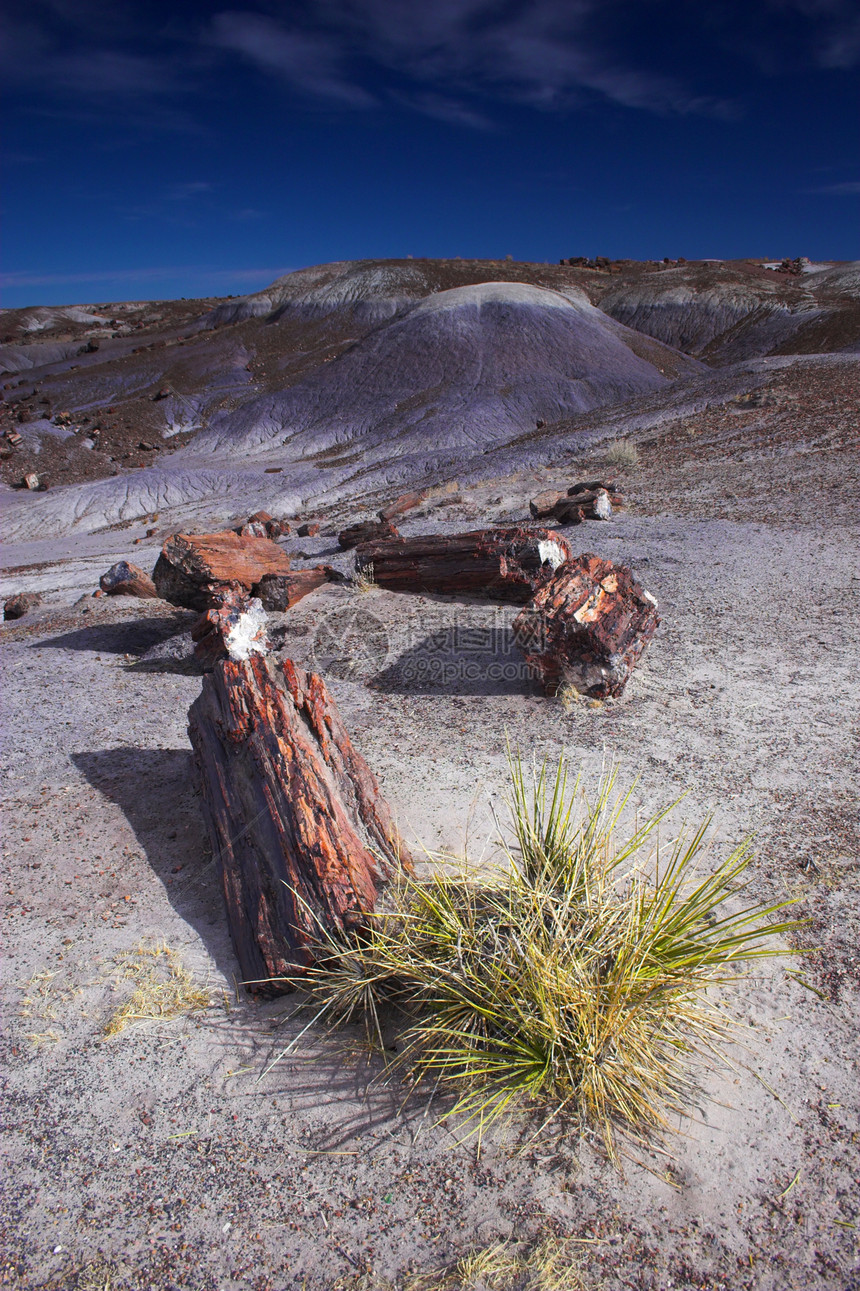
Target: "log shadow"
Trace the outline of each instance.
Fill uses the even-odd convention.
[[[510,626],[495,625],[490,627],[453,625],[427,636],[401,654],[370,681],[370,687],[388,693],[435,695],[532,695],[538,688],[515,642]]]
[[[242,977],[231,943],[224,907],[218,862],[212,856],[202,815],[192,750],[143,749],[126,747],[74,753],[70,758],[92,786],[122,809],[153,871],[163,885],[169,902],[178,916],[199,934],[211,957],[228,982]]]
[[[196,616],[188,611],[179,611],[174,614],[108,623],[94,623],[54,637],[36,642],[29,648],[38,649],[49,648],[140,656],[176,635],[187,631]]]

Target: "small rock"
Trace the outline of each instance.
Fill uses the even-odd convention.
[[[43,602],[40,593],[18,593],[7,599],[4,604],[4,620],[16,620],[23,617]]]
[[[124,595],[137,597],[143,599],[157,599],[158,595],[152,578],[136,565],[126,561],[121,561],[114,564],[100,579],[100,589],[110,595]]]
[[[39,491],[41,482],[39,476],[35,473],[26,473],[23,479],[23,486],[32,491]]]
[[[320,532],[320,524],[316,522],[307,522],[300,525],[297,530],[298,536],[302,537],[317,536]]]
[[[159,401],[167,398],[172,394],[172,390],[170,386],[166,385],[159,389],[157,393],[153,397],[153,401]]]

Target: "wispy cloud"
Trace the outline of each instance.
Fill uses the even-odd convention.
[[[860,194],[860,181],[848,181],[816,188],[808,191],[816,194],[831,195],[855,195]]]
[[[281,77],[295,89],[313,97],[355,108],[371,106],[375,101],[372,95],[348,78],[342,69],[343,53],[337,42],[329,36],[287,28],[265,15],[243,12],[223,12],[214,17],[209,37],[214,44],[239,54],[265,70]]]

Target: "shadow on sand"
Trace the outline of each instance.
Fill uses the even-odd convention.
[[[170,904],[181,919],[199,934],[213,960],[228,981],[239,980],[240,972],[229,938],[217,863],[212,856],[202,816],[192,753],[188,750],[135,749],[126,747],[74,753],[71,760],[94,787],[123,810],[153,871],[163,885]]]

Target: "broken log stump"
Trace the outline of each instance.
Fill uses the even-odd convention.
[[[546,519],[553,517],[553,507],[566,496],[563,492],[556,490],[544,490],[529,501],[529,508],[531,516],[536,519]]]
[[[529,528],[508,527],[473,531],[454,535],[435,535],[363,544],[356,553],[356,565],[358,569],[373,565],[373,581],[381,587],[397,591],[481,595],[500,601],[524,603],[550,578],[556,568],[572,556],[566,540],[553,530],[540,527]]]
[[[248,597],[243,589],[234,587],[221,595],[219,603],[205,612],[192,627],[191,636],[195,643],[194,654],[205,670],[211,671],[219,660],[226,658],[242,661],[254,654],[267,654],[271,647],[267,636],[265,611],[259,599]]]
[[[348,527],[338,534],[338,543],[342,550],[347,550],[370,541],[378,541],[399,537],[398,531],[388,520],[371,520],[357,523]]]
[[[267,993],[290,992],[302,970],[313,963],[325,938],[359,925],[375,906],[380,890],[399,872],[411,872],[412,863],[369,766],[352,745],[322,676],[307,673],[287,659],[281,666],[257,654],[244,662],[224,661],[204,678],[202,692],[189,711],[189,733],[202,780],[204,811],[215,856],[220,862],[229,926],[245,983]]]
[[[222,584],[238,584],[249,592],[266,574],[286,574],[290,568],[290,557],[270,539],[261,537],[242,537],[230,531],[196,535],[174,534],[166,540],[153,572],[153,580],[159,596],[172,603],[203,612],[218,602],[207,586]]]
[[[158,593],[151,577],[132,562],[120,561],[113,565],[99,579],[100,588],[110,596],[123,595],[147,599],[158,599]]]
[[[562,685],[572,685],[579,693],[600,698],[621,695],[635,665],[660,623],[656,599],[639,585],[628,566],[620,566],[588,552],[561,566],[513,622],[514,639],[547,694],[555,694]]]

